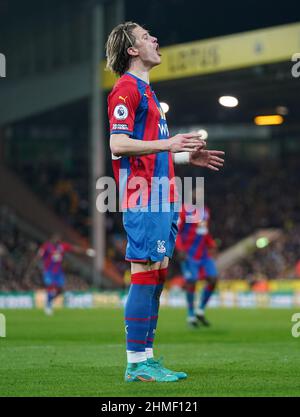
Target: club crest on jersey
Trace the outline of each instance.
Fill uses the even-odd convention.
[[[165,253],[166,251],[165,245],[165,241],[163,240],[158,240],[157,243],[157,252],[160,253]]]
[[[116,106],[114,110],[114,117],[119,120],[123,120],[127,118],[128,116],[128,110],[126,106],[122,104],[120,104]]]

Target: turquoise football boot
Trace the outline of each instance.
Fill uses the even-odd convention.
[[[187,378],[187,374],[184,372],[180,372],[172,371],[164,367],[163,364],[162,358],[158,359],[160,360],[156,360],[153,358],[151,358],[147,360],[148,365],[153,368],[155,369],[159,369],[164,373],[167,375],[173,375],[177,377],[179,379],[185,379]]]
[[[158,367],[154,366],[150,366],[146,360],[144,362],[129,364],[127,366],[125,374],[125,382],[174,382],[178,381],[178,377],[172,373],[173,374],[169,374]]]

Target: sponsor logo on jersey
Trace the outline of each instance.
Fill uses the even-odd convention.
[[[165,245],[165,241],[163,240],[158,240],[157,243],[157,252],[160,253],[165,253],[166,251]]]
[[[169,132],[167,124],[163,123],[164,124],[160,123],[157,125],[159,126],[160,134],[163,136],[169,136]]]
[[[112,129],[115,130],[128,130],[128,125],[126,124],[113,124],[113,125]]]
[[[128,116],[128,110],[126,106],[122,104],[118,105],[117,105],[114,110],[114,117],[119,120],[123,120],[127,118]]]
[[[123,101],[124,101],[125,104],[126,102],[126,100],[128,96],[122,97],[124,96],[119,96],[119,99]]]

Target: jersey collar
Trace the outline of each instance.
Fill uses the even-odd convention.
[[[149,84],[140,78],[133,74],[127,71],[126,73],[125,71],[125,74],[130,76],[137,80],[142,82],[143,83],[147,86],[150,86],[150,84]]]

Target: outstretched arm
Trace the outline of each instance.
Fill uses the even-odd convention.
[[[223,151],[213,150],[200,149],[190,153],[184,152],[179,154],[175,154],[174,161],[177,164],[191,164],[195,166],[206,168],[217,171],[224,165],[224,161],[223,157],[225,153]]]
[[[66,252],[72,252],[76,254],[82,255],[86,255],[91,257],[95,256],[95,250],[91,248],[86,249],[82,247],[77,245],[73,245],[66,243],[64,243],[64,248]]]
[[[112,134],[110,138],[110,146],[112,153],[115,157],[128,156],[141,156],[165,151],[169,151],[173,153],[184,152],[193,152],[205,148],[205,143],[197,132],[192,132],[190,133],[178,134],[166,140],[146,140],[144,141],[131,138],[125,134]]]

